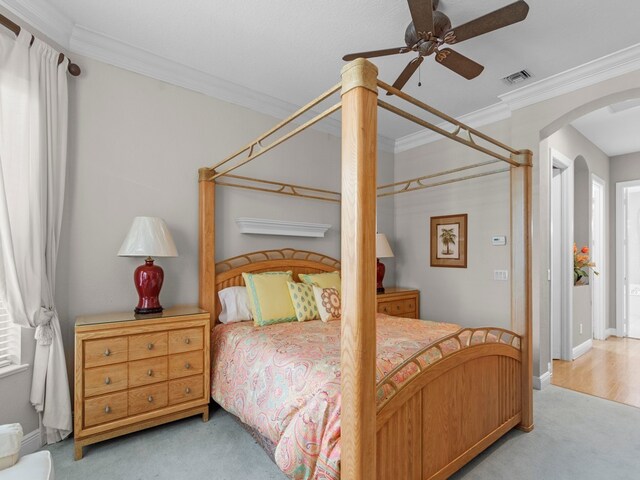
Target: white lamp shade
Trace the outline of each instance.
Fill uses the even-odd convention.
[[[376,236],[376,258],[387,258],[394,257],[394,255],[385,234],[378,233]]]
[[[158,217],[135,217],[131,227],[118,253],[118,256],[165,257],[174,257],[178,256],[177,250],[171,234],[164,220]]]

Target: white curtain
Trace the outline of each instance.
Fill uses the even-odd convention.
[[[3,33],[0,38],[0,296],[5,299],[12,321],[23,326],[35,327],[36,348],[30,401],[40,414],[43,433],[47,443],[59,442],[70,434],[72,427],[69,387],[59,320],[54,304],[56,264],[62,216],[65,183],[68,113],[67,58],[58,66],[58,52],[36,38],[30,46],[32,35],[23,29],[17,38]]]

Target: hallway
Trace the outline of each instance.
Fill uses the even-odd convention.
[[[593,340],[593,347],[589,352],[572,362],[554,360],[553,369],[552,384],[561,387],[589,394],[640,408],[640,340],[627,338],[610,337],[605,341]]]

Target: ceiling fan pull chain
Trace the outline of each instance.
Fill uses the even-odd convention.
[[[419,87],[423,86],[422,85],[421,80],[421,65],[418,70],[419,77],[418,86]]]

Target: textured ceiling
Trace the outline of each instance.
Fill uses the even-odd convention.
[[[640,102],[636,100],[631,100],[603,108],[592,112],[574,121],[572,125],[601,150],[610,157],[629,153],[640,152],[640,136],[638,132],[640,125]]]
[[[406,2],[399,0],[278,0],[267,2],[256,0],[229,1],[201,0],[170,1],[166,0],[46,0],[79,25],[164,57],[265,94],[300,105],[305,103],[338,81],[343,54],[356,51],[402,46],[404,30],[410,19]],[[499,95],[514,89],[500,81],[502,77],[526,67],[535,77],[529,81],[540,80],[640,42],[640,29],[636,26],[640,15],[640,3],[636,0],[527,0],[531,7],[528,18],[523,22],[455,46],[457,50],[485,66],[483,74],[475,80],[467,81],[429,59],[422,66],[422,87],[417,87],[417,76],[405,87],[405,91],[456,117],[496,103]],[[510,3],[513,0],[441,0],[441,9],[450,16],[454,26]],[[380,68],[380,78],[391,83],[410,59],[412,54],[373,60]],[[380,118],[380,132],[388,137],[398,138],[418,130],[416,126],[387,115]]]

